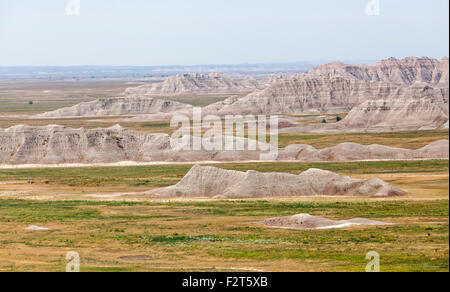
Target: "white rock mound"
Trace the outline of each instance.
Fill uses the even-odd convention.
[[[77,129],[55,125],[40,127],[20,125],[5,129],[0,129],[0,165],[13,165],[36,164],[48,165],[55,164],[84,164],[130,162],[185,162],[208,161],[255,161],[261,159],[261,154],[265,154],[270,148],[268,144],[237,137],[222,137],[222,150],[213,150],[204,147],[211,142],[210,138],[198,138],[187,135],[183,136],[184,142],[194,146],[194,142],[204,146],[200,150],[182,150],[191,148],[182,143],[179,147],[172,147],[171,138],[168,134],[153,134],[128,130],[117,125],[109,128],[87,129],[81,128]],[[395,148],[378,145],[365,146],[353,143],[344,143],[336,146],[318,150],[308,145],[292,145],[280,150],[275,160],[284,161],[344,161],[418,159],[443,158],[449,158],[449,147],[448,140],[441,140],[417,150]],[[244,150],[226,150],[234,147],[241,143]],[[250,144],[256,145],[256,150],[248,150]],[[228,148],[231,142],[233,147]]]
[[[126,89],[125,94],[130,95],[147,95],[151,96],[156,95],[170,95],[168,96],[195,94],[228,93],[236,93],[249,92],[264,88],[264,84],[250,77],[239,80],[232,79],[218,73],[212,73],[207,75],[194,73],[186,73],[169,77],[164,81],[160,83],[156,83],[146,84],[138,87]]]
[[[213,167],[203,167],[195,165],[178,184],[165,188],[153,190],[146,193],[155,197],[188,197],[192,198],[199,197],[209,197],[217,199],[250,198],[277,197],[314,196],[369,196],[384,197],[405,195],[405,192],[386,183],[378,179],[360,180],[342,176],[332,172],[316,169],[311,169],[298,175],[283,173],[262,173],[254,171],[242,172],[229,170],[225,170]]]
[[[14,165],[25,164],[50,164],[85,163],[105,163],[145,159],[145,153],[157,152],[169,147],[169,136],[162,134],[151,134],[129,131],[118,126],[105,129],[94,129],[90,130],[82,128],[76,129],[55,125],[40,127],[19,125],[0,131],[0,164],[10,164]]]
[[[302,230],[303,229],[316,229],[320,230],[329,229],[336,229],[352,227],[361,226],[380,226],[389,225],[391,224],[383,222],[365,219],[361,218],[357,218],[348,220],[341,220],[337,221],[321,217],[313,216],[306,214],[299,214],[294,216],[284,217],[279,217],[267,219],[263,221],[258,223],[275,228],[294,229]]]
[[[340,122],[336,125],[340,129],[346,129],[370,131],[398,131],[425,130],[440,129],[449,119],[449,110],[448,99],[430,98],[422,98],[418,99],[395,99],[385,100],[367,101],[353,108],[347,116]]]
[[[278,160],[286,160],[312,162],[335,162],[356,161],[379,160],[400,160],[423,159],[444,159],[449,157],[449,140],[438,140],[422,148],[416,150],[397,148],[374,144],[375,145],[362,145],[355,143],[343,143],[336,146],[320,149],[319,150],[309,145],[292,145],[280,150]]]
[[[308,75],[314,76],[331,77],[343,77],[361,80],[383,82],[395,84],[403,86],[408,86],[419,83],[448,86],[449,80],[449,62],[448,58],[444,58],[440,61],[436,59],[425,57],[421,58],[413,57],[410,57],[400,60],[393,58],[380,61],[373,65],[351,65],[338,62],[321,65],[309,71]]]
[[[417,99],[428,97],[440,100],[448,100],[449,93],[447,88],[432,88],[428,86],[403,88],[389,83],[367,81],[340,77],[311,77],[307,75],[303,75],[285,79],[280,79],[273,82],[267,89],[254,92],[244,97],[233,96],[224,101],[215,103],[204,107],[203,112],[219,115],[239,114],[243,115],[250,114],[256,115],[263,114],[290,114],[332,112],[346,112],[358,105],[370,100],[396,100],[406,98]]]
[[[0,129],[0,165],[40,164],[44,165],[55,164],[80,164],[111,163],[131,161],[136,162],[184,162],[207,161],[231,161],[258,160],[260,156],[259,148],[263,143],[256,143],[256,150],[223,150],[208,150],[203,147],[201,150],[185,150],[172,147],[170,135],[164,134],[153,134],[142,132],[131,131],[123,128],[118,125],[109,128],[87,129],[81,128],[77,129],[55,125],[40,127],[19,125],[5,129]],[[231,138],[235,146],[238,139],[243,143],[244,149],[248,149],[249,139],[242,138]],[[182,136],[193,145],[194,140],[201,139],[186,135]],[[203,138],[198,145],[205,145],[211,138]],[[223,144],[222,149],[226,149],[225,144],[226,138],[222,137]]]
[[[88,102],[84,102],[71,107],[62,108],[57,110],[32,116],[32,118],[55,118],[78,117],[91,117],[118,116],[152,114],[160,114],[174,112],[181,110],[192,109],[191,105],[181,103],[168,100],[157,99],[146,97],[135,97],[104,98]]]

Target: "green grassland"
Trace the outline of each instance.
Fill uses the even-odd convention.
[[[449,215],[448,200],[427,201],[348,202],[333,201],[324,203],[314,203],[251,201],[169,202],[91,202],[87,201],[51,202],[0,200],[0,255],[2,259],[0,271],[31,271],[35,270],[64,271],[65,262],[64,258],[66,251],[76,251],[81,254],[81,271],[219,271],[244,270],[248,268],[267,271],[364,271],[366,263],[365,254],[373,250],[381,255],[381,271],[449,271],[448,243],[449,239],[448,219]],[[391,226],[340,230],[289,230],[268,228],[254,223],[271,216],[293,215],[299,213],[306,213],[338,219],[361,217],[377,219],[396,224]],[[51,231],[29,232],[23,230],[28,224],[38,224],[50,227]],[[136,258],[130,262],[129,257]]]
[[[34,114],[57,109],[62,107],[71,106],[81,102],[88,101],[104,97],[112,97],[121,95],[125,89],[132,86],[128,83],[132,80],[106,79],[92,79],[87,80],[0,80],[0,113],[5,114]]]
[[[147,198],[132,199],[128,198],[107,201],[97,200],[59,200],[58,195],[52,199],[33,199],[23,200],[5,197],[0,202],[0,271],[64,271],[66,263],[65,254],[69,251],[76,251],[81,255],[81,271],[343,271],[364,271],[367,263],[365,256],[368,251],[376,251],[381,255],[381,271],[449,271],[449,233],[448,160],[421,161],[362,162],[346,163],[271,163],[221,164],[217,167],[244,171],[254,169],[265,172],[278,171],[297,173],[312,167],[326,169],[353,176],[382,176],[395,185],[409,190],[413,193],[407,197],[387,198],[300,198],[245,200],[163,200]],[[174,184],[186,174],[192,165],[163,165],[105,168],[96,167],[80,168],[0,170],[0,190],[13,181],[18,189],[26,185],[45,196],[49,191],[66,192],[68,187],[76,192],[93,188],[96,192],[121,189],[137,191]],[[347,219],[360,217],[394,223],[390,226],[331,230],[294,230],[269,228],[256,223],[270,217],[294,215],[304,213],[335,219]],[[49,231],[25,231],[28,225],[48,226]]]

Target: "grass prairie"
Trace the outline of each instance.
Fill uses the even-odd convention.
[[[324,202],[228,201],[146,202],[40,201],[0,200],[0,259],[0,271],[65,271],[65,253],[75,251],[81,255],[81,271],[296,271],[364,271],[367,263],[365,256],[368,251],[376,251],[381,255],[381,271],[449,271],[448,235],[448,200],[417,201],[342,202],[337,199],[330,199]],[[269,217],[297,214],[304,213],[338,219],[363,217],[395,223],[386,227],[352,228],[341,230],[306,230],[300,231],[268,228],[254,223]],[[24,231],[31,224],[48,227],[49,231]]]
[[[176,184],[192,165],[98,168],[1,170],[0,178],[0,271],[65,271],[67,251],[76,251],[81,255],[81,271],[364,271],[367,263],[365,256],[368,251],[376,251],[381,255],[381,271],[449,271],[449,195],[448,160],[426,161],[361,162],[355,163],[286,163],[222,164],[217,167],[240,170],[279,171],[298,173],[311,167],[327,169],[358,178],[378,177],[408,191],[408,196],[391,198],[329,197],[261,199],[256,200],[154,199],[134,193],[157,187]],[[271,217],[304,213],[336,219],[361,217],[393,223],[389,226],[335,230],[293,230],[268,228],[255,223]],[[26,227],[32,225],[47,227],[49,231],[25,231]]]
[[[0,80],[0,114],[5,115],[17,114],[15,115],[34,114],[54,110],[62,107],[71,106],[81,102],[88,101],[104,97],[112,97],[120,95],[127,88],[136,81],[129,79],[84,79],[82,80]]]
[[[341,143],[350,142],[366,145],[376,144],[393,147],[411,149],[418,149],[438,140],[449,139],[449,130],[433,130],[431,131],[419,131],[401,132],[379,133],[370,133],[340,134],[315,135],[307,134],[286,134],[284,133],[279,135],[279,143],[280,147],[285,147],[292,144],[308,144],[319,149],[335,146]]]
[[[53,110],[63,107],[71,106],[81,102],[94,100],[99,98],[116,97],[122,95],[125,89],[131,87],[143,84],[142,80],[132,79],[115,79],[111,78],[105,79],[95,78],[97,79],[65,80],[0,80],[0,113],[3,115],[16,115],[35,114]],[[195,95],[173,96],[168,97],[162,96],[154,96],[155,98],[168,99],[198,106],[202,106],[223,100],[231,96],[231,94],[209,94],[207,95]]]

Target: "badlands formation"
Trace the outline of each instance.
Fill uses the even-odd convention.
[[[239,150],[222,151],[201,149],[196,151],[173,148],[171,144],[171,137],[166,134],[153,134],[128,130],[116,125],[110,128],[88,129],[81,128],[77,129],[54,125],[38,127],[18,125],[5,129],[0,129],[0,165],[14,165],[41,164],[45,165],[60,164],[114,163],[131,161],[136,162],[158,162],[237,161],[251,161],[260,160],[260,155],[267,152],[258,150]],[[437,158],[449,158],[449,151],[448,140],[441,140],[417,150],[402,149],[376,145],[365,146],[353,143],[345,143],[332,147],[318,150],[308,145],[291,145],[278,151],[277,161],[306,161],[310,162],[333,161],[390,160],[426,159]],[[232,138],[235,146],[238,139],[242,139],[244,149],[248,149],[249,140],[244,138]],[[205,145],[210,139],[204,137],[200,144]],[[194,137],[184,136],[192,145]],[[223,150],[226,138],[222,136]],[[257,149],[267,149],[268,144],[264,144],[265,148],[257,147]],[[263,146],[259,141],[256,146]]]
[[[165,188],[152,190],[144,194],[156,197],[170,198],[176,197],[203,198],[207,197],[217,199],[250,198],[275,197],[318,196],[365,196],[384,197],[405,195],[406,193],[378,179],[361,180],[344,177],[332,172],[316,169],[311,169],[298,175],[283,173],[262,173],[254,171],[242,172],[230,170],[225,170],[213,167],[203,167],[195,165],[178,184]]]
[[[433,97],[439,100],[448,100],[448,89],[416,88],[404,88],[380,82],[363,81],[354,79],[348,79],[340,77],[322,78],[318,78],[306,76],[298,76],[287,79],[281,79],[274,82],[265,90],[255,92],[241,98],[236,97],[232,97],[222,102],[215,103],[204,108],[204,112],[209,113],[214,113],[218,115],[237,114],[294,114],[328,112],[338,112],[349,111],[354,107],[368,100],[376,100]]]
[[[328,229],[334,229],[351,227],[360,226],[376,226],[391,225],[388,223],[360,218],[358,218],[347,220],[341,220],[337,221],[328,219],[322,217],[312,216],[308,214],[299,214],[292,216],[284,217],[270,218],[258,223],[271,227],[275,228],[294,229],[315,229],[319,230]]]
[[[442,140],[434,142],[429,145],[419,149],[415,150],[396,148],[379,145],[362,145],[354,143],[344,143],[331,147],[319,150],[309,145],[292,145],[280,150],[278,159],[282,161],[324,162],[338,162],[359,161],[382,160],[400,160],[423,159],[444,159],[449,157],[449,140]]]
[[[139,133],[125,130],[118,126],[107,129],[99,129],[89,130],[81,128],[75,129],[52,125],[41,127],[35,127],[19,125],[4,130],[0,130],[0,164],[53,164],[76,163],[104,163],[133,160],[138,159],[140,155],[150,154],[162,148],[167,141],[165,135]]]
[[[267,114],[297,114],[327,112],[347,112],[355,110],[333,130],[343,132],[373,130],[387,131],[402,130],[416,130],[445,128],[445,124],[448,120],[449,82],[447,58],[440,61],[430,58],[417,58],[411,57],[402,60],[390,59],[381,61],[374,65],[348,65],[337,63],[322,65],[304,74],[297,74],[292,77],[271,79],[270,85],[264,89],[254,80],[235,81],[218,74],[203,75],[199,74],[186,74],[170,77],[164,82],[128,89],[124,98],[102,99],[34,116],[34,118],[56,118],[74,116],[116,116],[127,115],[136,116],[128,121],[155,120],[166,120],[177,114],[192,115],[192,106],[176,102],[154,99],[149,95],[170,95],[254,91],[243,97],[233,96],[223,101],[211,104],[203,108],[203,113],[222,116],[226,115]],[[361,116],[369,117],[366,122]],[[324,125],[325,130],[331,126]]]
[[[217,73],[212,73],[208,75],[192,73],[187,73],[169,77],[164,81],[160,83],[152,83],[133,88],[128,88],[124,93],[128,95],[147,95],[151,96],[162,95],[167,95],[171,96],[180,95],[198,94],[237,93],[249,92],[264,88],[264,84],[250,77],[242,80],[234,80]]]
[[[382,82],[400,85],[401,86],[409,86],[416,83],[423,84],[448,86],[449,80],[449,58],[444,58],[440,61],[435,59],[426,57],[421,58],[410,57],[400,60],[393,58],[377,62],[375,65],[350,65],[339,62],[321,65],[309,71],[307,75],[323,77],[341,77],[360,80]]]
[[[99,99],[89,102],[84,102],[71,107],[62,108],[57,110],[36,115],[32,118],[54,118],[77,117],[91,117],[114,116],[122,116],[133,115],[131,116],[146,114],[168,113],[192,108],[193,106],[177,102],[159,99],[144,97],[121,97],[117,98],[105,98]]]
[[[128,130],[117,125],[111,128],[87,129],[82,128],[76,129],[54,125],[38,127],[18,125],[7,129],[0,129],[0,165],[44,164],[71,164],[132,162],[166,162],[227,161],[254,161],[260,159],[260,155],[267,152],[258,150],[239,150],[222,151],[201,149],[196,151],[173,148],[171,144],[171,137],[166,134],[153,134]],[[312,162],[335,161],[392,160],[425,159],[440,159],[449,157],[449,149],[448,140],[441,140],[417,150],[395,148],[378,145],[365,146],[353,143],[345,143],[332,147],[318,150],[308,145],[291,145],[278,151],[277,161],[305,161]],[[244,138],[232,138],[235,146],[238,139],[242,139],[244,149],[248,149],[249,140]],[[194,137],[184,136],[192,146]],[[210,139],[204,137],[200,144],[205,145]],[[222,137],[223,145],[222,149],[225,149],[225,137]],[[257,147],[257,149],[267,149],[268,144],[264,144],[265,148]],[[258,142],[257,146],[264,145]]]
[[[164,134],[152,134],[127,130],[117,125],[110,128],[88,129],[81,128],[77,129],[54,125],[38,127],[19,125],[4,129],[0,129],[0,165],[13,165],[36,164],[50,165],[55,164],[76,164],[113,163],[130,161],[137,162],[183,162],[206,161],[233,161],[256,160],[260,158],[260,151],[231,151],[183,150],[172,147],[170,135]],[[242,138],[244,147],[248,150],[248,140]],[[202,144],[209,140],[208,138],[203,138]],[[185,136],[192,142],[193,137]],[[234,138],[233,144],[239,138]]]
[[[337,124],[338,129],[346,129],[352,131],[369,131],[373,132],[396,131],[425,130],[429,130],[445,128],[449,120],[449,108],[448,99],[420,98],[422,99],[394,99],[367,101],[353,108],[350,112],[341,122]]]
[[[381,61],[374,65],[346,65],[342,63],[334,63],[321,65],[304,74],[297,74],[290,78],[284,78],[273,79],[270,86],[266,89],[252,93],[242,98],[231,98],[223,102],[211,105],[212,109],[222,111],[225,115],[245,106],[248,114],[301,113],[311,111],[325,112],[340,109],[350,109],[359,104],[368,100],[412,98],[434,98],[448,100],[449,96],[449,63],[447,57],[440,61],[432,58],[419,58],[411,57],[399,60],[393,58]]]

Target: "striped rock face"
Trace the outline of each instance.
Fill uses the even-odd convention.
[[[303,75],[296,77],[276,80],[265,90],[255,92],[241,98],[234,97],[205,107],[202,111],[220,115],[237,114],[290,114],[332,112],[345,112],[367,101],[388,100],[394,100],[410,98],[415,99],[426,98],[434,98],[440,100],[448,100],[449,93],[448,88],[432,88],[428,86],[402,87],[388,83],[368,81],[339,77],[311,77],[307,75]]]
[[[71,107],[63,108],[53,111],[33,116],[33,118],[55,118],[78,117],[91,117],[135,115],[167,113],[185,109],[191,109],[193,106],[168,100],[157,99],[146,97],[119,97],[117,98],[108,98],[100,99],[89,102],[84,102]]]
[[[204,147],[211,139],[206,137],[201,138],[187,135],[183,138],[191,144],[203,145],[200,150],[172,147],[171,138],[168,134],[153,134],[128,130],[118,126],[107,128],[88,129],[80,128],[76,129],[62,126],[53,125],[38,127],[18,125],[7,129],[0,129],[0,166],[31,164],[45,165],[60,164],[85,164],[131,162],[185,162],[194,163],[204,161],[229,162],[248,161],[257,161],[261,159],[261,154],[267,153],[268,144],[253,141],[257,150],[249,150],[251,140],[244,138],[222,136],[222,150],[208,150]],[[415,150],[396,148],[379,145],[361,145],[354,143],[344,143],[333,147],[318,149],[308,145],[291,145],[278,151],[278,155],[272,159],[280,161],[337,161],[386,160],[405,159],[449,158],[449,147],[448,140],[434,142],[425,147]],[[227,150],[227,145],[231,140],[233,145],[242,144],[244,150]]]
[[[345,119],[338,123],[338,127],[342,129],[360,129],[374,131],[398,131],[421,130],[429,130],[443,128],[449,119],[448,99],[430,98],[426,98],[414,99],[408,98],[406,99],[394,99],[388,100],[368,101],[352,109]]]
[[[133,88],[129,88],[124,92],[128,95],[173,95],[203,94],[220,93],[234,93],[251,92],[265,87],[265,83],[249,77],[241,80],[235,80],[217,73],[212,73],[208,75],[192,73],[187,73],[169,77],[164,81],[160,83],[153,83]]]
[[[437,86],[448,86],[449,80],[449,61],[447,57],[440,60],[426,57],[422,58],[410,57],[400,60],[393,58],[377,62],[375,65],[350,65],[342,63],[333,63],[321,65],[309,71],[308,75],[314,76],[331,77],[343,77],[361,80],[382,82],[394,84],[402,86],[408,86],[419,83]]]

